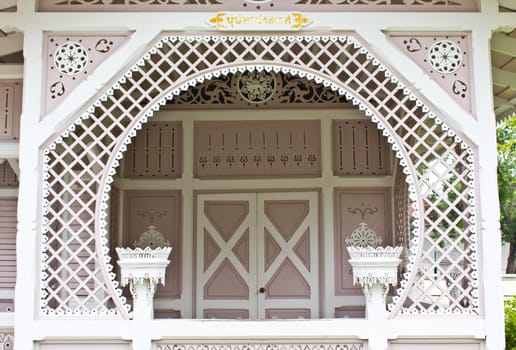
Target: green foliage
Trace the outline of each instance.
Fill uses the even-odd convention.
[[[500,206],[501,214],[500,221],[503,240],[512,243],[516,243],[516,115],[507,120],[497,128],[498,156],[498,182]]]
[[[505,332],[506,350],[512,350],[516,349],[516,297],[505,301],[505,305],[504,309],[505,313]]]

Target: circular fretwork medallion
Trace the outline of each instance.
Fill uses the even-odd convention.
[[[270,99],[274,93],[276,88],[276,81],[274,76],[270,73],[263,71],[260,72],[256,71],[249,71],[241,74],[238,80],[238,90],[241,96],[246,100],[253,103],[263,103]]]
[[[57,70],[61,73],[65,75],[75,75],[79,73],[86,67],[88,60],[88,54],[86,48],[79,43],[75,42],[66,42],[58,47],[54,53],[54,64]]]
[[[368,226],[365,222],[362,222],[351,234],[346,240],[346,244],[351,246],[358,247],[371,247],[376,248],[381,242],[381,238],[377,236],[377,234],[370,228]]]
[[[433,44],[430,48],[428,55],[428,60],[431,66],[438,72],[444,74],[450,74],[456,72],[460,68],[462,61],[463,54],[459,46],[455,43],[451,41],[447,40],[442,40]]]

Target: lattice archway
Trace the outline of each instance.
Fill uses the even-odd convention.
[[[409,261],[401,286],[389,307],[395,314],[479,314],[476,250],[474,167],[475,153],[463,138],[452,131],[418,98],[373,57],[354,35],[236,36],[162,35],[145,55],[102,95],[58,137],[50,142],[44,151],[44,200],[41,302],[42,313],[49,315],[117,315],[129,317],[129,309],[117,285],[108,254],[106,212],[112,178],[130,139],[150,116],[175,95],[213,76],[247,70],[273,70],[305,77],[345,95],[383,129],[407,176],[411,200],[415,202],[415,220],[412,225]]]

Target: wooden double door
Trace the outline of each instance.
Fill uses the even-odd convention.
[[[270,193],[245,193],[199,194],[197,198],[196,253],[196,290],[195,301],[197,318],[285,319],[300,318],[319,318],[319,227],[318,192],[272,192]]]

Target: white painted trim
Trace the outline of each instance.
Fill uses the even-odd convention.
[[[456,339],[482,339],[485,331],[484,321],[478,318],[430,319],[405,318],[398,320],[391,320],[380,325],[376,325],[372,328],[371,323],[364,319],[337,319],[303,320],[247,321],[229,320],[158,320],[150,321],[145,327],[145,331],[148,338],[157,340],[172,339],[205,340],[216,339],[220,340],[245,339],[291,339],[302,340],[311,339],[316,340],[321,339],[321,334],[326,339],[365,339],[372,333],[379,330],[376,326],[382,326],[389,339],[404,338],[423,338],[427,339],[452,337]],[[136,322],[120,320],[94,320],[86,321],[76,320],[72,322],[64,320],[60,321],[34,321],[34,329],[31,333],[37,340],[50,339],[100,339],[113,338],[132,339],[134,333],[142,331],[142,325]]]
[[[17,246],[25,249],[17,248],[17,276],[24,276],[17,278],[15,301],[15,339],[17,349],[33,349],[33,340],[34,322],[38,308],[37,303],[39,286],[40,276],[39,272],[40,262],[39,251],[41,234],[39,229],[41,193],[40,182],[41,166],[37,166],[41,159],[38,144],[34,142],[40,136],[41,130],[36,126],[39,119],[39,104],[41,93],[41,51],[43,34],[41,30],[31,29],[24,32],[24,52],[26,56],[24,70],[26,74],[23,87],[24,98],[20,126],[20,136],[19,153],[24,155],[19,160],[20,172],[23,176],[19,187],[18,208],[18,223]],[[13,157],[18,157],[18,152]]]
[[[480,282],[480,296],[479,300],[482,314],[486,321],[486,349],[502,349],[504,342],[503,331],[504,327],[503,306],[501,283],[501,235],[499,225],[499,209],[497,183],[496,123],[493,111],[492,93],[490,71],[490,60],[489,39],[491,35],[491,31],[483,29],[473,30],[473,49],[475,53],[474,75],[476,79],[476,95],[474,99],[479,116],[479,128],[482,132],[480,147],[478,147],[478,178],[476,190],[478,194],[478,206],[480,222],[477,223],[479,236],[478,263]]]

